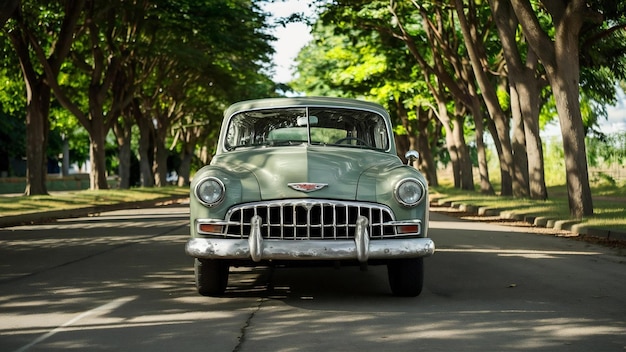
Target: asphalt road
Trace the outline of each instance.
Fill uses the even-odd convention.
[[[430,234],[438,248],[434,256],[426,259],[425,291],[417,298],[391,297],[384,267],[370,267],[366,272],[355,268],[237,268],[232,270],[226,297],[208,298],[197,295],[193,283],[192,260],[183,253],[187,234],[187,208],[181,205],[156,208],[104,213],[97,217],[60,220],[56,223],[0,229],[0,351],[256,351],[624,351],[626,347],[626,260],[609,249],[569,239],[525,233],[515,228],[463,221],[432,213]]]

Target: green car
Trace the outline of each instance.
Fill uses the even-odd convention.
[[[322,97],[297,97],[253,100],[233,104],[225,112],[216,153],[210,164],[199,170],[193,179],[190,192],[190,221],[191,237],[186,246],[186,253],[195,258],[196,285],[200,295],[219,296],[226,291],[230,266],[254,266],[307,264],[386,265],[392,294],[400,296],[416,296],[421,293],[423,284],[423,258],[434,254],[434,242],[427,237],[429,208],[427,182],[418,170],[402,163],[396,152],[390,117],[383,107],[377,104],[357,100]],[[417,152],[411,151],[406,154],[409,160],[417,159]]]

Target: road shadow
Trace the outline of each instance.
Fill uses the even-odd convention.
[[[49,350],[206,350],[208,345],[215,351],[251,350],[268,351],[294,350],[399,351],[415,350],[415,346],[428,350],[457,350],[461,351],[508,350],[584,351],[622,348],[626,343],[626,309],[623,264],[607,262],[593,247],[582,247],[550,237],[516,233],[499,227],[488,228],[444,218],[433,220],[430,234],[439,247],[435,255],[425,260],[425,289],[419,297],[405,298],[391,296],[384,266],[373,266],[362,272],[358,267],[290,268],[232,268],[226,293],[221,297],[204,297],[197,294],[194,284],[193,260],[183,253],[188,234],[185,215],[173,212],[148,215],[144,221],[139,217],[108,218],[107,223],[87,219],[12,232],[0,248],[3,278],[10,272],[33,272],[0,282],[0,350],[13,351],[47,335],[37,346]]]

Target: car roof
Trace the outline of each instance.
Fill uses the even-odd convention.
[[[286,98],[270,98],[242,101],[231,105],[224,113],[225,120],[237,112],[259,109],[301,106],[313,106],[360,109],[372,111],[387,117],[389,116],[388,112],[380,105],[376,103],[353,99],[330,97],[290,97]]]

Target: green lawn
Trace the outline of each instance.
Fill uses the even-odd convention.
[[[90,190],[59,192],[53,192],[49,195],[43,196],[0,196],[0,216],[16,215],[21,214],[57,210],[73,209],[92,206],[107,205],[130,202],[162,199],[174,197],[182,197],[189,194],[189,187],[181,187],[167,186],[169,187],[151,188],[132,188],[128,190],[113,189],[109,190]]]
[[[494,208],[516,214],[543,216],[559,220],[565,220],[570,219],[569,208],[566,189],[565,185],[548,187],[548,200],[542,201],[509,197],[483,195],[479,192],[462,191],[449,185],[442,186],[430,188],[431,198],[435,197],[446,201],[455,202],[482,207]],[[614,229],[618,231],[626,231],[626,189],[625,185],[611,186],[592,186],[592,190],[594,210],[594,215],[582,219],[583,226],[607,229]]]

